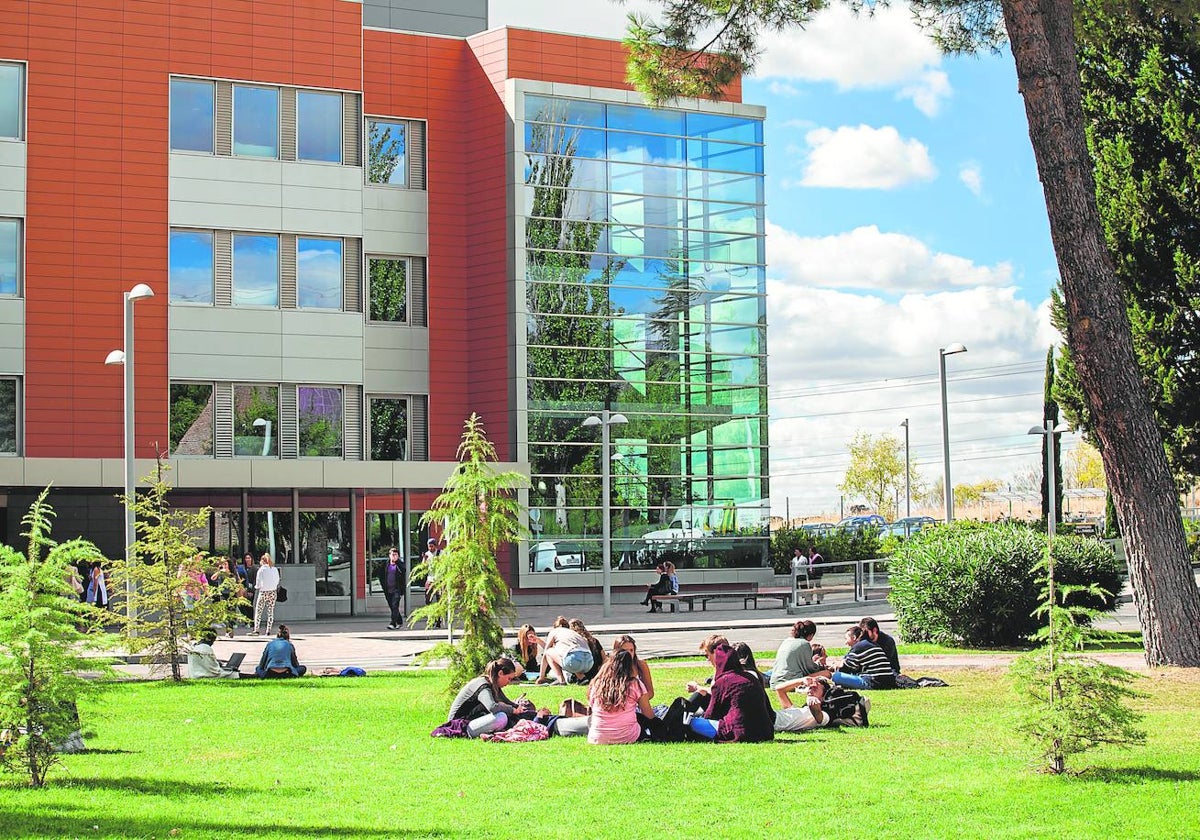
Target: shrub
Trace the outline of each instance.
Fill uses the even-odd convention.
[[[1023,525],[963,522],[924,530],[907,541],[893,557],[890,564],[891,600],[896,612],[899,631],[906,641],[982,647],[1023,644],[1036,633],[1040,624],[1033,614],[1038,607],[1040,587],[1035,570],[1044,552],[1045,537]],[[1095,584],[1111,593],[1119,591],[1120,579],[1115,560],[1105,546],[1091,539],[1059,535],[1055,540],[1056,575],[1064,584]],[[1111,610],[1115,605],[1115,596],[1091,596],[1085,605],[1098,610]]]

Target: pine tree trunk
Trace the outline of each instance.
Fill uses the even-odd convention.
[[[1163,442],[1140,381],[1122,289],[1107,250],[1096,205],[1091,160],[1086,143],[1070,0],[1001,0],[1046,201],[1068,319],[1068,340],[1086,401],[1094,417],[1107,480],[1115,498],[1149,665],[1200,666],[1200,595],[1189,562],[1176,493],[1163,448]]]

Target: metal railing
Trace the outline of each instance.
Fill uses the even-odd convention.
[[[799,605],[802,600],[805,604],[820,603],[829,595],[839,596],[849,592],[853,602],[884,598],[890,588],[886,557],[859,561],[825,562],[810,566],[807,562],[793,565],[791,573],[792,604]]]

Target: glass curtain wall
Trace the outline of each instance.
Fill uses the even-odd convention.
[[[523,210],[526,222],[527,389],[531,524],[534,535],[531,570],[597,569],[601,552],[599,432],[580,421],[605,407],[628,417],[628,424],[611,427],[613,563],[622,568],[644,568],[668,558],[684,569],[764,565],[769,514],[768,492],[762,122],[748,117],[613,104],[525,94]]]

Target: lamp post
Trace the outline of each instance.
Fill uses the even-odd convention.
[[[909,438],[909,421],[907,417],[900,425],[904,428],[905,442],[905,468],[906,490],[906,519],[911,517],[911,480],[910,461]]]
[[[623,414],[614,414],[606,407],[599,416],[593,415],[585,418],[582,423],[583,427],[601,426],[602,532],[603,616],[607,618],[612,615],[611,598],[611,555],[610,466],[610,426],[629,422]]]
[[[130,290],[123,293],[123,349],[111,351],[105,359],[105,365],[124,365],[124,476],[126,564],[131,565],[135,559],[132,547],[136,541],[136,515],[132,505],[136,485],[134,439],[135,419],[135,401],[134,397],[135,381],[134,305],[138,300],[154,297],[154,292],[147,284],[139,283]],[[132,595],[134,586],[132,576],[126,576],[126,615],[133,619]]]
[[[261,455],[265,457],[269,455],[271,446],[272,422],[261,417],[255,419],[252,424],[256,428],[265,428],[263,446]],[[273,511],[268,510],[267,515],[269,552],[273,563],[276,562],[276,558],[273,525]]]
[[[945,356],[966,352],[967,348],[962,343],[955,343],[939,349],[939,365],[943,438],[945,519],[947,523],[952,522],[954,517],[953,500],[953,490],[951,480],[948,420],[947,383]]]

